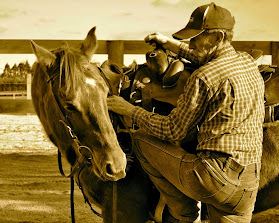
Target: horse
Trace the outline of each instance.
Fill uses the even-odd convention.
[[[148,220],[150,189],[150,181],[140,169],[135,161],[129,171],[127,171],[127,159],[131,163],[122,148],[120,133],[116,135],[111,120],[111,116],[108,112],[106,101],[107,96],[111,93],[108,84],[109,79],[104,74],[101,68],[95,63],[90,62],[97,47],[97,39],[95,33],[96,27],[93,27],[88,33],[85,39],[77,46],[71,47],[65,44],[55,50],[48,50],[31,40],[31,46],[37,59],[32,68],[33,74],[31,88],[31,93],[35,111],[48,137],[71,166],[72,170],[68,177],[74,177],[87,202],[95,205],[101,209],[104,222],[114,222],[115,215],[118,223],[127,223],[132,221],[136,223],[142,223]],[[113,205],[115,195],[117,197],[115,205]],[[117,187],[112,186],[117,180]],[[61,164],[60,171],[64,174]],[[126,142],[127,138],[122,141]]]

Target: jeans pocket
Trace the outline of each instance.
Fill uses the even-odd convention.
[[[223,203],[223,204],[231,208],[232,213],[234,213],[238,215],[243,215],[253,211],[258,189],[258,184],[257,186],[250,188],[245,188],[241,187],[236,190],[231,197],[224,202]]]
[[[208,202],[212,200],[216,200],[223,201],[228,197],[230,193],[234,188],[235,186],[229,183],[211,164],[204,160],[199,159],[195,164],[193,170],[187,173],[188,174],[183,174],[183,185],[187,186],[190,190],[190,192],[194,198],[200,200],[204,202]],[[225,193],[221,192],[225,189]]]
[[[247,213],[252,211],[254,207],[254,202],[255,204],[258,189],[258,185],[257,187],[246,189],[245,188],[242,192],[241,190],[242,194],[242,195],[239,201],[235,207],[233,209],[234,212],[241,214]]]

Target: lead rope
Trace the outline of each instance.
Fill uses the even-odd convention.
[[[117,182],[115,181],[113,181],[113,223],[117,223]]]
[[[71,215],[71,222],[74,223],[75,223],[75,215],[74,198],[74,178],[72,175],[70,178],[70,185],[71,183],[70,190],[70,199]],[[64,172],[62,164],[62,160],[61,153],[58,148],[58,162],[59,170],[62,176],[67,177]],[[71,167],[71,171],[72,173],[72,169]]]
[[[71,217],[72,223],[75,223],[75,214],[74,199],[74,178],[72,175],[70,179],[71,181],[71,191],[70,195],[71,211]]]
[[[117,181],[113,181],[112,184],[112,197],[113,195],[112,202],[112,223],[117,223]],[[113,127],[115,132],[117,133],[117,118],[116,114],[113,113],[112,117],[112,121]]]
[[[117,223],[117,183],[118,182],[114,181],[112,183],[112,194],[113,198],[112,203],[112,223]],[[113,95],[113,92],[112,87],[109,81],[103,71],[101,67],[98,67],[99,70],[109,89],[109,95]],[[112,113],[112,122],[115,133],[117,133],[117,120],[118,118],[115,113]],[[122,83],[122,77],[119,85],[118,94],[120,94],[121,87]]]

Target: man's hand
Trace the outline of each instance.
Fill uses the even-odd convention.
[[[119,96],[111,96],[107,98],[107,100],[108,110],[112,111],[118,114],[123,115],[130,117],[132,116],[132,112],[135,106],[128,102],[126,100]]]
[[[170,38],[169,38],[166,36],[158,32],[151,34],[145,37],[145,42],[151,42],[151,44],[153,40],[154,41],[160,44],[161,45],[165,44],[166,43],[167,43]]]
[[[180,44],[182,43],[178,40],[172,39],[158,32],[155,33],[151,34],[145,37],[144,41],[153,45],[155,41],[156,42],[161,45],[164,49],[169,50],[177,54],[178,54]]]

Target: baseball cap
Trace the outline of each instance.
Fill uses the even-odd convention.
[[[172,35],[174,39],[189,39],[194,37],[198,35],[204,31],[206,29],[233,29],[235,23],[235,19],[234,18],[228,10],[222,7],[218,6],[213,2],[210,4],[204,5],[199,7],[195,9],[193,13],[192,13],[188,23],[185,28],[182,29]]]

